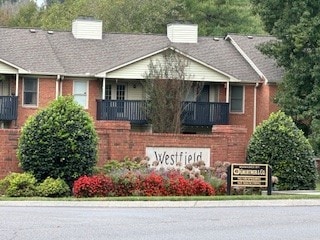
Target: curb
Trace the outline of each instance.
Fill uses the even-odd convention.
[[[241,200],[219,201],[0,201],[0,207],[92,207],[115,208],[199,208],[222,207],[265,207],[302,206],[320,206],[320,199],[294,199],[292,200]]]

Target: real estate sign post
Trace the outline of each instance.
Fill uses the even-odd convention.
[[[267,164],[230,164],[228,171],[227,192],[230,196],[232,187],[252,187],[267,188],[267,195],[271,195],[272,188],[271,171],[271,167]]]

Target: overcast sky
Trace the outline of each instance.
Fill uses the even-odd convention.
[[[38,6],[41,6],[44,2],[46,0],[36,0]]]

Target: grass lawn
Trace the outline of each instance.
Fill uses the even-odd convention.
[[[228,195],[220,196],[177,196],[155,197],[143,197],[139,196],[121,197],[113,197],[91,198],[76,198],[72,197],[58,198],[29,197],[20,197],[16,198],[10,197],[0,197],[0,201],[218,201],[241,200],[261,200],[294,199],[320,199],[320,194],[314,195],[301,194],[299,195],[280,195],[238,195],[226,196]]]

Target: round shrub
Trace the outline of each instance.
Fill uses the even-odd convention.
[[[37,188],[37,190],[38,196],[45,197],[62,197],[69,196],[70,194],[70,189],[67,183],[63,180],[59,178],[58,179],[54,179],[50,177],[47,177],[42,183],[41,182]]]
[[[286,116],[282,111],[270,115],[269,119],[265,121],[257,127],[250,140],[247,151],[247,162],[252,163],[259,163],[270,164],[272,168],[272,174],[278,177],[278,182],[277,187],[281,190],[308,189],[314,189],[316,180],[316,170],[315,163],[313,159],[313,151],[311,145],[305,137],[302,131],[297,128],[291,117]]]
[[[32,173],[38,181],[42,181],[48,177],[64,179],[71,187],[72,182],[80,176],[85,175],[92,174],[96,163],[97,153],[97,135],[94,128],[92,119],[86,111],[81,106],[74,102],[72,97],[60,97],[54,101],[45,109],[30,117],[27,121],[22,129],[21,135],[19,139],[18,152],[18,156],[22,169]]]
[[[1,181],[0,186],[2,194],[3,194],[9,197],[32,197],[36,195],[36,183],[37,183],[36,179],[32,174],[28,173],[11,173],[2,180]]]

